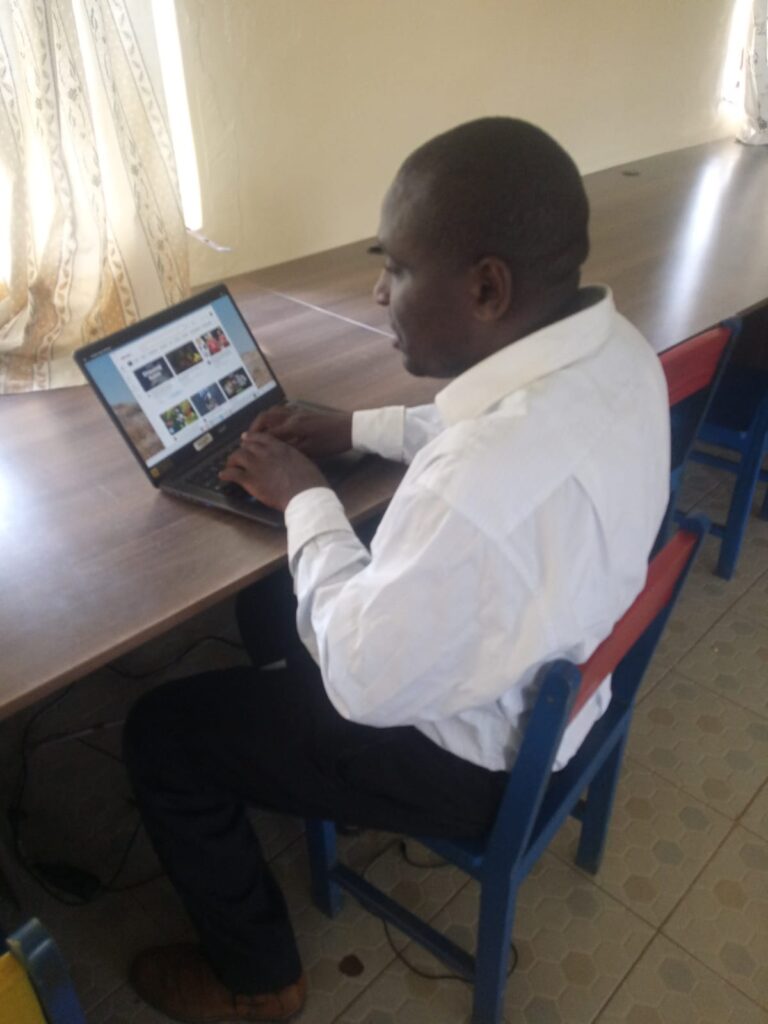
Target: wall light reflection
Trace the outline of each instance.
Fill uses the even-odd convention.
[[[0,286],[9,284],[11,276],[11,264],[12,254],[11,250],[12,180],[8,168],[0,161]]]
[[[191,123],[176,11],[175,0],[152,0],[152,8],[157,40],[162,42],[161,68],[169,122],[176,162],[184,220],[188,229],[196,231],[202,228],[202,214],[198,168]]]
[[[666,310],[664,314],[665,332],[673,337],[678,322],[685,322],[691,302],[706,284],[705,265],[716,256],[718,244],[718,227],[723,199],[739,153],[735,145],[728,157],[719,156],[704,167],[681,216],[682,228],[671,251],[665,271],[668,281],[664,290]]]
[[[721,77],[721,102],[735,117],[740,111],[743,99],[744,72],[743,55],[747,42],[749,19],[752,8],[752,0],[734,0],[728,40]]]
[[[0,530],[5,530],[9,528],[11,524],[12,490],[9,479],[4,474],[0,466]]]

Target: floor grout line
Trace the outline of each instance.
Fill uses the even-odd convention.
[[[399,956],[393,950],[388,940],[387,947],[392,955],[366,986],[351,999],[328,1024],[334,1024],[357,1002],[364,997],[366,993],[384,974],[395,962],[402,962]],[[425,920],[430,923],[471,883],[472,879],[468,875],[463,884],[438,908]],[[422,947],[415,940],[407,938],[402,948],[398,951],[401,955],[412,946]],[[386,932],[384,919],[364,908],[365,912],[378,919],[386,939]],[[399,936],[404,934],[394,924],[393,927]],[[347,899],[354,900],[352,894],[345,894]],[[456,981],[463,981],[458,977]],[[402,837],[406,839],[411,837]]]
[[[673,937],[665,933],[661,933],[663,938],[674,945],[679,949],[688,957],[713,976],[717,978],[740,996],[764,1012],[768,1007],[768,1003],[762,1004],[757,1001],[742,989],[737,986],[728,978],[717,971],[709,964],[702,960],[690,950],[683,946]]]
[[[686,682],[691,683],[707,691],[712,695],[739,709],[743,712],[750,714],[754,714],[759,720],[768,720],[768,709],[765,713],[750,706],[741,703],[727,694],[713,688],[711,684],[702,681],[688,674],[681,669],[676,669],[683,677]]]
[[[715,847],[709,857],[692,879],[690,883],[684,891],[676,903],[659,925],[659,932],[666,935],[664,929],[672,917],[677,911],[687,897],[692,891],[698,881],[731,836],[737,826],[737,822],[732,822],[731,826],[726,833],[721,841]]]
[[[743,818],[757,801],[768,784],[768,778],[761,785],[745,807],[744,809],[736,820],[736,824],[741,824],[746,828],[754,832],[754,829],[751,829],[749,825],[743,825]]]
[[[599,1021],[599,1017],[602,1015],[618,992],[629,979],[631,975],[638,967],[642,959],[661,933],[656,929],[637,957],[620,981],[599,1008],[597,1013],[592,1018],[590,1024],[595,1024]]]

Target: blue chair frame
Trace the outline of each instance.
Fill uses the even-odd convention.
[[[669,394],[671,429],[670,494],[667,512],[659,536],[662,543],[672,535],[674,518],[678,515],[676,505],[685,470],[697,436],[704,422],[714,396],[725,372],[742,325],[740,318],[731,318],[660,353],[660,361],[666,377]]]
[[[331,917],[340,910],[342,888],[355,896],[362,905],[426,947],[456,973],[474,983],[472,1024],[497,1024],[501,1019],[510,943],[518,888],[569,814],[582,822],[575,863],[594,874],[600,865],[637,690],[709,524],[699,517],[688,521],[651,562],[645,588],[630,609],[583,667],[561,660],[544,667],[539,676],[540,689],[492,829],[486,838],[474,840],[416,837],[425,845],[482,883],[475,958],[336,859],[336,826],[330,821],[308,820],[307,832],[313,899]],[[613,673],[611,701],[607,710],[592,729],[577,753],[563,770],[552,774],[552,765],[566,725],[609,673]]]
[[[768,481],[768,471],[762,468],[768,449],[768,373],[738,367],[727,370],[697,438],[702,442],[731,450],[738,454],[736,459],[694,449],[691,454],[692,461],[711,465],[737,475],[725,523],[713,523],[709,531],[722,540],[716,570],[723,579],[731,579],[735,571],[757,486],[760,481]],[[768,520],[768,487],[759,514]]]
[[[10,952],[24,969],[48,1024],[87,1024],[71,980],[65,961],[58,947],[39,920],[32,918],[4,939]]]

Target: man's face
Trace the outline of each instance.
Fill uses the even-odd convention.
[[[473,326],[468,270],[459,268],[436,250],[425,238],[423,209],[428,199],[425,189],[416,182],[397,178],[384,200],[377,244],[369,251],[384,255],[384,265],[373,292],[376,302],[387,307],[395,339],[394,345],[402,354],[405,367],[410,373],[419,376],[453,377],[472,365],[471,331]]]

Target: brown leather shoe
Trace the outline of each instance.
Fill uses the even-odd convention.
[[[251,995],[232,993],[219,981],[199,947],[191,944],[178,944],[145,950],[136,957],[130,972],[131,984],[144,1001],[169,1017],[192,1024],[213,1024],[217,1022],[254,1021],[259,1022],[288,1020],[302,1009],[306,996],[306,977],[302,974],[298,981],[274,993]]]

